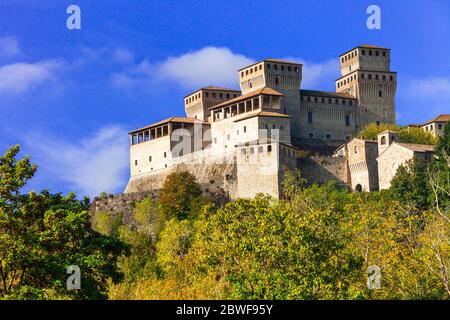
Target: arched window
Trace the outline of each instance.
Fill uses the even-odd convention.
[[[379,91],[379,97],[382,97],[382,91]]]
[[[269,154],[272,150],[272,146],[270,145],[268,145],[267,150]]]

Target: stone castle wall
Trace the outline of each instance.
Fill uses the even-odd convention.
[[[298,166],[301,172],[301,176],[306,179],[308,185],[315,184],[324,184],[330,181],[335,181],[339,187],[348,187],[350,179],[349,175],[348,166],[345,158],[325,156],[311,156],[298,159]]]

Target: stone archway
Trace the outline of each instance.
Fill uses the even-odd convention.
[[[363,191],[362,188],[361,184],[357,184],[355,188],[355,192],[362,192]]]

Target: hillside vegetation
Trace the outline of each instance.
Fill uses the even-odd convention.
[[[17,160],[18,147],[11,148],[0,160],[0,298],[7,299],[328,299],[450,299],[450,125],[446,125],[444,136],[437,142],[435,157],[431,163],[410,162],[400,168],[389,190],[370,193],[351,193],[332,184],[306,187],[300,172],[287,172],[283,185],[283,199],[275,200],[263,195],[250,199],[239,199],[220,207],[201,195],[194,177],[188,173],[172,174],[167,178],[159,201],[146,199],[136,204],[134,211],[134,223],[124,224],[119,213],[98,212],[89,220],[87,200],[78,201],[73,194],[66,197],[48,192],[21,194],[20,190],[33,175],[36,169],[27,158]],[[79,265],[83,274],[81,291],[65,291],[66,268],[73,264]],[[368,269],[371,265],[381,269],[381,289],[367,289]]]

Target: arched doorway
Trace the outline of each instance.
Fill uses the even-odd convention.
[[[355,188],[355,191],[358,192],[362,192],[362,188],[361,184],[357,184]]]

